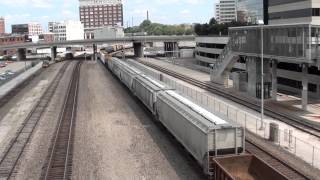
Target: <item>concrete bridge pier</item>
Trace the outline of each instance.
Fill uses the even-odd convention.
[[[178,55],[177,51],[179,50],[178,45],[178,43],[176,42],[164,42],[164,47],[165,55],[167,56],[171,56],[171,57],[175,56],[178,57]]]
[[[302,94],[301,98],[302,104],[302,108],[303,110],[307,110],[308,106],[308,82],[309,84],[308,79],[308,68],[309,68],[308,64],[304,63],[306,64],[302,64]]]
[[[96,59],[97,57],[97,45],[95,44],[93,44],[93,51],[92,60],[94,61],[98,60]]]
[[[143,46],[141,42],[134,42],[133,45],[134,51],[134,55],[135,57],[139,57],[140,58],[144,56],[144,51]]]
[[[273,100],[275,100],[276,102],[277,98],[278,87],[277,74],[277,68],[278,62],[277,60],[273,60],[272,63],[272,95],[271,95]]]
[[[19,48],[17,52],[17,60],[20,61],[26,60],[26,49],[24,48]]]
[[[257,57],[248,57],[247,60],[248,83],[248,85],[247,89],[248,93],[248,94],[256,98],[262,99],[261,98],[261,59]],[[263,73],[264,71],[264,95],[265,99],[269,99],[271,95],[272,82],[271,78],[270,61],[269,59],[264,59],[263,64],[264,62],[264,68]]]
[[[58,47],[54,46],[52,47],[51,48],[51,61],[54,61],[57,56],[57,48]]]

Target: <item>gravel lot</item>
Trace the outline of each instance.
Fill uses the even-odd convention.
[[[152,117],[137,99],[130,95],[130,92],[116,79],[98,63],[91,62],[83,64],[81,71],[79,99],[76,127],[73,167],[73,179],[78,180],[93,180],[98,179],[109,180],[137,180],[149,180],[200,179],[205,179],[202,175],[202,171],[197,164],[160,124],[154,122]]]

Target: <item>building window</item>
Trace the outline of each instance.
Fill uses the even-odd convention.
[[[320,16],[320,8],[313,8],[312,11],[312,16]]]

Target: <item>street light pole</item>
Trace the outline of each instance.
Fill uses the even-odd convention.
[[[263,127],[264,121],[264,33],[263,26],[264,26],[262,23],[261,28],[261,124],[260,128],[263,129],[264,125]]]

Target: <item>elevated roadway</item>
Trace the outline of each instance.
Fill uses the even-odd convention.
[[[189,41],[193,41],[195,40],[195,36],[130,36],[128,37],[115,38],[99,39],[75,40],[68,41],[54,42],[47,43],[43,42],[35,43],[28,43],[18,44],[12,45],[0,46],[0,50],[14,49],[29,48],[45,48],[57,46],[76,45],[89,45],[96,44],[96,45],[108,43],[132,42],[136,43],[151,42],[172,42]]]

